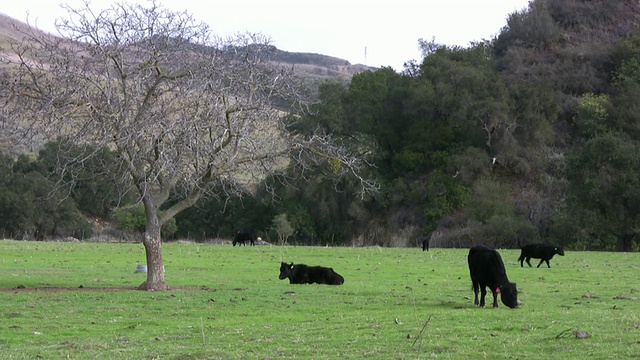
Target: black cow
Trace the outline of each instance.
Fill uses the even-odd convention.
[[[309,266],[302,264],[297,264],[281,262],[279,279],[282,280],[289,277],[290,284],[312,284],[314,283],[332,285],[342,285],[345,279],[331,268],[319,266]]]
[[[521,254],[518,260],[521,264],[521,267],[523,267],[523,263],[526,259],[527,264],[531,267],[530,259],[532,258],[541,259],[537,267],[539,268],[544,261],[550,269],[550,264],[549,262],[555,254],[562,256],[564,256],[564,252],[561,247],[544,244],[529,244],[521,247]]]
[[[240,245],[241,244],[246,246],[245,241],[249,241],[251,244],[251,246],[255,246],[254,237],[251,233],[238,231],[238,232],[234,238],[233,242],[233,246],[236,246],[237,243],[239,247]]]
[[[468,255],[468,262],[472,284],[475,296],[474,304],[484,308],[485,304],[486,287],[489,287],[493,295],[493,307],[498,308],[497,297],[499,292],[503,304],[511,308],[517,308],[517,291],[516,284],[509,282],[503,262],[498,252],[492,248],[482,245],[478,245],[471,248]],[[481,292],[480,303],[478,300],[478,292]]]
[[[422,242],[422,250],[424,251],[428,251],[429,249],[429,237],[426,237]]]

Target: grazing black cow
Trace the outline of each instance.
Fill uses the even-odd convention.
[[[529,244],[521,247],[521,254],[518,260],[521,264],[521,267],[523,267],[523,263],[526,259],[527,264],[531,267],[530,259],[532,258],[541,259],[537,267],[539,268],[544,261],[550,269],[550,264],[549,262],[555,254],[562,256],[564,256],[564,252],[561,247],[544,244]]]
[[[279,279],[282,280],[288,277],[291,284],[312,284],[314,283],[332,285],[342,285],[345,279],[331,268],[319,266],[309,266],[302,264],[297,264],[281,262]]]
[[[428,251],[429,249],[429,237],[427,237],[423,240],[422,245],[422,250],[424,251]]]
[[[237,243],[239,247],[240,245],[241,244],[246,246],[245,241],[249,241],[251,244],[251,246],[255,246],[254,237],[251,233],[238,231],[238,232],[234,238],[233,242],[233,246],[236,246]]]
[[[484,308],[485,304],[486,287],[489,287],[493,295],[493,307],[498,308],[497,297],[499,292],[503,304],[511,308],[517,308],[517,291],[516,284],[509,282],[503,262],[498,252],[492,248],[482,245],[478,245],[471,248],[468,255],[468,262],[472,284],[475,296],[474,304]],[[481,291],[481,297],[478,302],[478,292]]]

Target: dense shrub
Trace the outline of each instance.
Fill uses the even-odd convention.
[[[120,230],[133,233],[144,233],[146,228],[146,218],[144,208],[140,205],[137,206],[125,207],[113,211],[111,218],[114,222],[117,228]],[[161,231],[163,239],[171,239],[177,230],[176,222],[175,218],[172,218],[162,226]]]

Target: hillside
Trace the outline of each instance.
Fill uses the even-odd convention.
[[[414,73],[398,73],[390,69],[362,73],[346,88],[333,83],[321,88],[322,103],[314,105],[312,115],[298,119],[295,129],[301,132],[321,130],[350,145],[370,161],[370,177],[380,181],[380,192],[370,197],[358,196],[358,182],[323,181],[331,172],[321,169],[306,173],[304,179],[266,183],[251,197],[234,199],[235,203],[213,199],[176,216],[177,238],[232,236],[238,227],[262,230],[265,236],[278,237],[271,231],[274,220],[286,215],[295,231],[290,243],[317,245],[323,244],[399,246],[416,246],[429,239],[431,247],[468,247],[478,243],[501,248],[515,248],[528,243],[545,242],[577,249],[638,251],[640,247],[640,112],[640,2],[633,0],[532,0],[528,8],[512,14],[494,39],[465,48],[435,44]],[[292,65],[310,79],[337,78],[349,79],[349,71],[359,67],[342,60],[316,54],[290,53],[269,47],[271,61]]]
[[[375,68],[360,64],[352,64],[346,60],[321,54],[289,52],[279,49],[274,46],[271,56],[272,61],[285,65],[289,65],[293,66],[300,76],[308,79],[313,83],[326,79],[338,79],[347,81],[356,73],[368,70],[377,70]],[[0,53],[9,54],[9,42],[17,40],[20,36],[20,32],[16,30],[16,26],[24,29],[30,27],[25,23],[0,13]],[[43,35],[47,34],[42,32]]]
[[[271,62],[293,69],[307,84],[308,88],[313,93],[320,83],[329,79],[337,79],[345,83],[350,81],[351,77],[356,73],[368,70],[377,70],[374,68],[359,64],[354,65],[343,59],[314,53],[300,53],[283,51],[272,46],[268,55]],[[11,45],[18,42],[24,32],[33,31],[37,36],[50,37],[56,36],[42,31],[23,22],[0,13],[0,68],[8,66],[2,59],[15,60],[16,55]],[[0,134],[0,151],[5,154],[16,155],[37,151],[42,139],[34,139],[29,144],[19,143],[8,138],[15,128],[15,123],[0,120],[2,127]]]

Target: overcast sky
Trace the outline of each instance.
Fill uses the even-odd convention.
[[[375,67],[390,66],[399,72],[407,60],[421,60],[417,39],[430,40],[434,38],[437,43],[451,45],[468,46],[470,42],[493,38],[506,23],[507,15],[526,8],[530,0],[395,0],[391,1],[319,0],[232,0],[158,0],[163,6],[176,11],[186,10],[198,20],[207,23],[216,35],[226,36],[246,31],[268,35],[278,49],[293,52],[309,52],[333,56],[347,60],[353,64],[360,63]],[[66,13],[59,5],[63,2],[76,7],[82,4],[82,0],[9,0],[0,5],[0,12],[22,21],[26,20],[44,30],[55,32],[53,24],[56,18],[65,17]],[[98,10],[108,7],[114,0],[91,0],[91,8]]]

